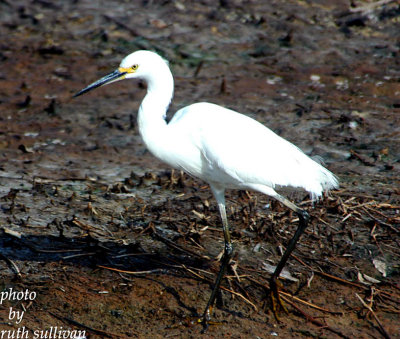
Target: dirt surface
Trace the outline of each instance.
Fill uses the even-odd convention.
[[[43,0],[21,1],[1,0],[0,5],[0,233],[0,338],[26,330],[26,337],[58,338],[62,330],[65,339],[75,330],[85,331],[85,338],[270,338],[400,338],[400,236],[400,161],[400,40],[399,35],[400,7],[397,1],[380,2],[323,0],[319,1],[51,1]],[[137,131],[136,112],[145,93],[144,85],[127,81],[105,87],[73,100],[71,95],[116,68],[122,57],[138,49],[152,49],[167,58],[175,76],[175,97],[169,114],[190,103],[206,100],[232,108],[259,120],[312,156],[319,155],[340,180],[340,189],[313,206],[305,192],[287,195],[311,214],[311,223],[286,266],[293,279],[282,279],[287,314],[281,314],[279,323],[269,310],[267,265],[275,265],[297,226],[296,216],[268,197],[250,192],[228,191],[227,202],[236,253],[213,315],[216,323],[204,335],[192,319],[203,312],[218,268],[223,240],[217,208],[207,185],[178,172],[174,172],[147,153]]]

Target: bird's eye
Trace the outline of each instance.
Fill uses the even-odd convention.
[[[136,71],[138,68],[138,64],[135,64],[131,67],[132,71]]]

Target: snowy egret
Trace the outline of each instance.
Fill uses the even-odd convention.
[[[73,96],[76,97],[96,88],[119,80],[135,78],[142,79],[147,83],[147,93],[140,106],[138,113],[138,128],[145,144],[152,154],[174,168],[182,170],[208,183],[218,204],[224,235],[224,252],[217,277],[208,303],[200,320],[206,330],[210,319],[215,299],[226,268],[230,261],[233,252],[225,206],[225,189],[251,190],[263,193],[278,200],[298,215],[299,225],[293,237],[290,241],[270,280],[271,295],[274,313],[276,309],[276,301],[281,305],[278,290],[277,280],[295,245],[308,224],[309,214],[275,191],[275,187],[285,187],[300,188],[309,192],[313,199],[317,199],[326,191],[338,187],[338,181],[332,173],[306,155],[297,147],[279,136],[257,121],[232,110],[210,103],[196,103],[180,109],[168,124],[165,119],[167,110],[173,97],[174,81],[167,61],[154,52],[141,50],[126,56],[122,61],[118,69],[86,87]]]

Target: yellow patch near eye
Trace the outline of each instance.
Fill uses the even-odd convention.
[[[122,73],[133,73],[137,70],[138,66],[139,65],[134,65],[134,66],[126,68],[120,67],[117,69]]]

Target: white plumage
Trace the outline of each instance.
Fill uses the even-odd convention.
[[[234,111],[209,103],[198,103],[178,111],[179,118],[170,120],[168,131],[172,139],[182,137],[181,143],[187,143],[186,155],[173,153],[177,157],[169,164],[174,167],[178,167],[210,183],[219,184],[227,188],[246,189],[254,189],[254,185],[268,186],[271,190],[277,185],[305,189],[314,197],[319,198],[323,191],[334,187],[338,184],[332,173],[313,160],[292,144],[279,136],[266,127],[255,120]],[[196,163],[194,171],[189,168]]]
[[[297,147],[279,136],[257,121],[239,113],[211,103],[196,103],[179,110],[168,124],[165,119],[166,112],[173,95],[174,81],[167,62],[155,53],[148,51],[137,51],[124,58],[116,71],[95,82],[76,94],[78,96],[92,89],[121,79],[138,78],[143,79],[147,84],[147,93],[139,109],[138,118],[139,130],[145,144],[153,155],[173,167],[184,171],[207,182],[210,186],[218,203],[224,229],[225,245],[225,253],[213,292],[202,318],[202,322],[206,328],[217,291],[227,265],[232,255],[232,248],[225,208],[224,190],[229,188],[255,190],[276,198],[299,215],[299,228],[288,246],[271,279],[271,288],[274,298],[280,302],[276,281],[295,244],[307,225],[309,215],[275,191],[276,186],[286,186],[294,188],[301,188],[309,192],[313,198],[320,198],[323,192],[338,187],[338,181],[332,173],[306,155]]]

